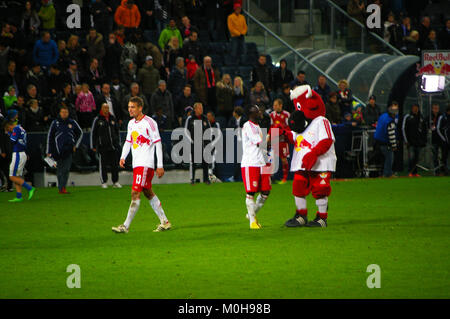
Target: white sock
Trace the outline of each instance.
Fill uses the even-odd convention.
[[[295,197],[295,202],[297,210],[302,210],[307,209],[307,202],[305,197]]]
[[[268,197],[268,195],[259,194],[257,198],[256,203],[255,214],[262,208],[264,204]]]
[[[255,218],[256,214],[255,212],[256,206],[256,202],[255,204],[253,196],[249,195],[247,195],[246,198],[246,204],[248,212],[249,220],[250,220],[250,224],[254,222],[255,222]]]
[[[316,200],[316,204],[318,208],[319,213],[325,213],[327,212],[328,204],[328,198],[326,197],[324,197]]]
[[[151,206],[160,220],[161,224],[163,224],[167,223],[168,220],[163,209],[160,201],[156,195],[149,201],[149,202]]]
[[[139,208],[140,204],[140,199],[136,200],[132,200],[128,211],[127,217],[124,223],[125,226],[128,230],[133,219]]]

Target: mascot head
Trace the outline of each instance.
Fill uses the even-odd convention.
[[[325,106],[319,94],[312,90],[309,85],[302,85],[297,87],[291,92],[290,97],[293,102],[295,109],[303,112],[306,118],[311,120],[319,116],[325,116]]]

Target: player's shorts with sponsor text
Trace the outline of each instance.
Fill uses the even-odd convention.
[[[25,152],[14,152],[12,155],[12,159],[10,165],[9,176],[15,176],[19,177],[23,176],[23,171],[27,160],[27,156]]]
[[[140,192],[144,189],[150,189],[152,186],[151,182],[154,175],[154,169],[148,167],[144,167],[140,166],[142,167],[137,167],[133,168],[133,182],[132,189],[135,191]]]
[[[324,172],[302,171],[300,170],[295,172],[293,183],[293,195],[297,197],[302,197],[306,196],[311,192],[314,198],[321,198],[330,195],[331,191],[330,181],[331,177],[331,172]]]
[[[267,169],[264,167],[242,167],[241,170],[243,180],[246,192],[262,192],[271,190],[271,174],[265,174]]]

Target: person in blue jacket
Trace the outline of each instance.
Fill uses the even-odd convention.
[[[8,134],[11,141],[12,147],[12,155],[10,167],[9,177],[11,181],[15,184],[16,190],[16,197],[8,202],[19,202],[23,201],[22,194],[22,187],[27,189],[29,195],[28,199],[32,198],[36,189],[24,181],[23,177],[23,173],[26,161],[27,161],[27,156],[26,152],[27,148],[27,135],[25,130],[13,120],[8,120],[5,124],[4,128]]]
[[[40,40],[36,41],[35,45],[33,49],[33,61],[38,64],[42,67],[47,68],[52,64],[56,64],[59,58],[59,52],[55,41],[51,39],[50,33],[48,31],[44,31]]]
[[[388,108],[387,112],[381,114],[378,120],[376,131],[374,137],[376,142],[379,146],[381,151],[384,156],[384,160],[383,177],[389,177],[393,176],[392,167],[394,157],[394,153],[397,149],[396,124],[396,118],[398,115],[399,110],[399,106],[396,101],[392,101],[391,105]]]
[[[66,187],[69,177],[72,160],[72,156],[81,142],[83,134],[82,130],[77,122],[69,117],[69,109],[63,105],[60,109],[59,116],[52,123],[49,130],[47,138],[47,156],[56,160],[57,164],[57,175],[59,194],[68,194]]]

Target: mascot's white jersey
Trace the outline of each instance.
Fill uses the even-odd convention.
[[[333,143],[328,151],[324,154],[318,157],[317,161],[311,170],[320,172],[329,171],[335,171],[337,158],[336,157],[334,145],[335,138],[328,120],[324,116],[319,116],[312,121],[305,130],[305,131],[300,134],[293,132],[294,148],[290,171],[294,172],[300,170],[305,170],[302,166],[302,158],[308,153],[322,140],[332,138]]]

